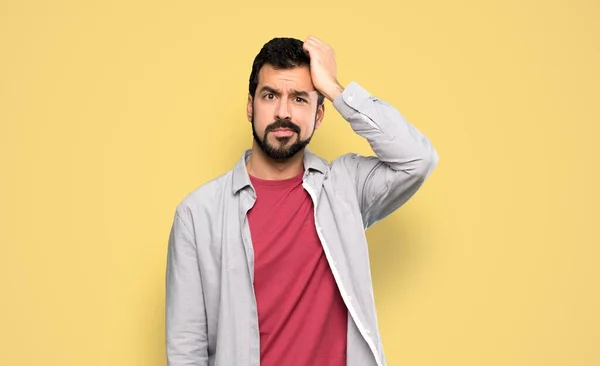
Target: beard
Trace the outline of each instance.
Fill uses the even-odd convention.
[[[251,120],[252,126],[252,130],[254,139],[263,152],[268,156],[274,160],[286,160],[294,156],[305,148],[310,142],[314,133],[314,125],[312,134],[305,140],[301,140],[300,137],[301,129],[295,124],[288,120],[283,120],[279,119],[267,126],[262,138],[259,137],[255,129],[254,118],[253,115]],[[276,137],[278,144],[274,145],[268,141],[268,134],[278,128],[284,128],[289,129],[295,133],[291,136],[287,137]],[[288,146],[288,144],[292,138],[296,140]]]

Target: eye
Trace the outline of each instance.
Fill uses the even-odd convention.
[[[269,94],[265,94],[264,98],[268,99],[272,99],[274,98],[274,94],[270,93]]]
[[[296,99],[296,102],[301,103],[307,103],[306,99],[299,97],[294,98]]]

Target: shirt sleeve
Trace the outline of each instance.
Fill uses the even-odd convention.
[[[361,156],[357,154],[347,154],[339,158],[339,162],[346,168],[355,185],[365,229],[395,211],[416,193],[438,164],[438,155],[429,139],[415,127],[406,121],[399,111],[388,103],[375,97],[353,80],[333,102],[334,106],[356,133],[366,138],[376,156]]]
[[[169,237],[166,272],[166,332],[167,366],[208,366],[208,335],[203,290],[194,235],[177,210]]]

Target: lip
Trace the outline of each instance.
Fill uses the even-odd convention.
[[[283,129],[276,129],[272,131],[272,134],[277,137],[289,137],[293,135],[294,133],[295,132],[290,129],[285,128]]]

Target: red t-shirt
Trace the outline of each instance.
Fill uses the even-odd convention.
[[[251,176],[251,181],[257,193],[257,200],[248,215],[254,250],[255,264],[254,288],[257,302],[260,334],[261,366],[346,366],[347,310],[339,292],[316,231],[314,220],[314,208],[311,198],[302,186],[302,173],[291,179],[275,181],[262,180]]]

